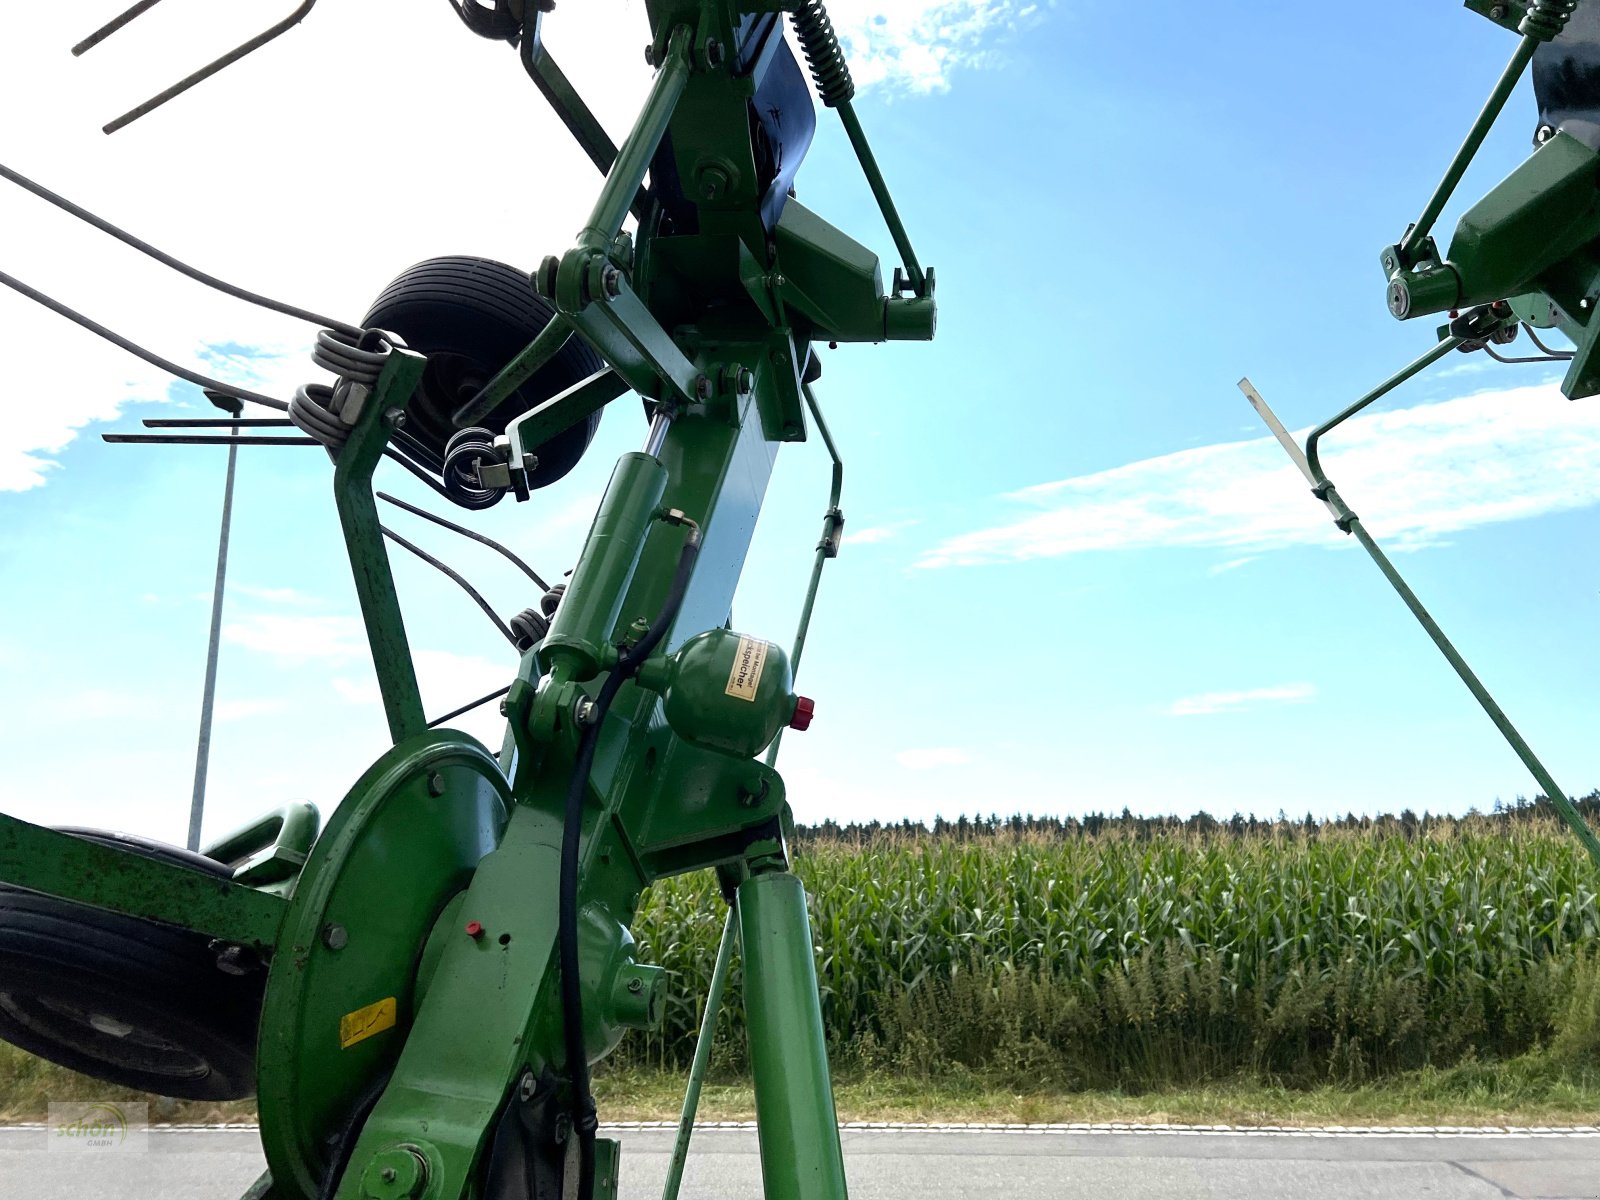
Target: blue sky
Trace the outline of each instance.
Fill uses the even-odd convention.
[[[1450,2],[1391,6],[1383,21],[1336,21],[1321,7],[1157,1],[1117,12],[1082,5],[912,0],[832,5],[857,52],[860,111],[923,260],[937,267],[942,320],[935,344],[847,348],[828,356],[819,394],[847,462],[845,551],[827,575],[799,687],[819,705],[812,731],[785,741],[784,766],[801,820],[1122,809],[1154,813],[1460,811],[1535,790],[1519,764],[1360,551],[1336,532],[1235,388],[1248,373],[1292,429],[1319,421],[1432,343],[1427,321],[1398,325],[1385,312],[1376,252],[1412,219],[1512,48],[1512,38]],[[484,253],[526,266],[566,245],[597,183],[527,87],[509,50],[470,39],[442,4],[418,0],[377,30],[336,5],[201,91],[109,140],[98,124],[228,42],[224,26],[138,25],[76,63],[79,12],[8,14],[0,51],[0,102],[13,114],[0,160],[231,279],[353,318],[399,268],[435,253]],[[8,295],[0,298],[11,370],[0,458],[0,737],[9,752],[4,807],[22,816],[182,836],[188,801],[224,455],[216,450],[106,447],[97,434],[204,405],[179,386]],[[1545,371],[1454,356],[1330,444],[1329,469],[1558,778],[1574,793],[1595,788],[1600,407],[1562,399]],[[209,835],[289,798],[331,806],[385,743],[319,453],[264,448],[242,456],[210,788]],[[24,196],[0,197],[5,269],[181,359],[284,394],[308,373],[309,330],[196,291]],[[741,631],[789,639],[826,498],[827,460],[816,442],[784,452],[734,613]],[[502,641],[467,600],[425,566],[396,562],[429,709],[438,713],[495,686],[513,669]],[[553,574],[569,567],[610,464],[644,435],[636,405],[614,405],[585,463],[556,489],[485,513],[480,525]],[[806,204],[887,255],[892,251],[841,134],[826,115],[798,185]],[[637,2],[562,7],[549,21],[551,45],[592,96],[608,64],[584,49],[644,15]],[[534,599],[497,557],[399,515],[397,525],[460,568],[509,614]],[[1524,89],[1447,213],[1443,227],[1526,154],[1535,111]],[[376,130],[377,183],[319,147],[314,132],[328,111]],[[648,78],[630,51],[601,114],[622,130]],[[1407,58],[1398,96],[1394,46],[1428,48]],[[403,476],[385,485],[415,501],[428,495]],[[493,711],[464,727],[497,740]],[[462,95],[484,119],[459,121]]]

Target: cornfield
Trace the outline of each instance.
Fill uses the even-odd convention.
[[[805,846],[796,869],[808,887],[826,1027],[836,1058],[863,1066],[933,1074],[958,1070],[1063,1086],[1159,1086],[1247,1072],[1289,1083],[1361,1080],[1399,1069],[1510,1057],[1558,1038],[1600,993],[1588,956],[1600,930],[1599,878],[1574,838],[1550,822],[1482,819],[1416,830],[1281,827],[1269,835],[1242,838],[1183,830],[1048,837],[1030,834],[973,839],[880,836],[858,844],[823,837]],[[725,911],[712,878],[698,875],[663,881],[648,896],[635,924],[645,957],[674,972],[671,1004],[660,1032],[635,1036],[619,1053],[625,1065],[682,1065],[692,1052]],[[744,1062],[736,966],[713,1061],[732,1070]]]

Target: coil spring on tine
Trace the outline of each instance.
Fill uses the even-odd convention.
[[[324,329],[318,333],[312,355],[313,362],[321,368],[352,382],[371,386],[376,383],[392,346],[380,330],[366,330],[358,340],[338,330]]]
[[[481,509],[493,506],[505,495],[503,490],[483,487],[478,472],[479,467],[500,462],[500,458],[495,448],[493,431],[479,427],[469,427],[457,431],[446,444],[442,474],[443,483],[447,494],[456,504],[469,509]]]
[[[1578,0],[1530,0],[1518,31],[1525,36],[1532,36],[1547,43],[1560,35],[1577,6]]]
[[[853,100],[855,89],[844,52],[822,0],[800,0],[790,13],[791,20],[817,89],[826,107],[837,107]]]
[[[357,385],[369,388],[376,384],[392,346],[387,337],[379,330],[366,330],[358,338],[339,330],[325,329],[318,332],[311,359],[317,366],[338,376],[338,382],[333,386],[317,383],[301,385],[289,405],[289,418],[298,428],[331,450],[341,448],[348,439],[351,426],[339,414],[351,387]]]

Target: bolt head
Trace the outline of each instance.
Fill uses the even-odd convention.
[[[502,716],[508,715],[510,707],[508,698],[502,698],[499,703],[499,711]]]
[[[640,979],[635,977],[630,979],[627,985],[627,990],[632,994],[636,995],[640,993],[644,990],[644,982]]]
[[[1507,9],[1505,5],[1501,4],[1496,4],[1491,7],[1489,11],[1489,16],[1493,19],[1498,21],[1504,19],[1507,14]]]
[[[371,1160],[362,1177],[362,1195],[373,1200],[412,1200],[423,1193],[428,1181],[427,1167],[419,1152],[414,1147],[398,1146],[380,1152]]]
[[[696,377],[694,387],[696,396],[700,399],[705,400],[711,398],[713,391],[712,380],[706,374],[701,374]]]
[[[609,297],[614,298],[621,294],[621,273],[616,267],[608,265],[602,270],[602,284],[605,294]]]
[[[702,199],[709,201],[716,200],[726,191],[730,184],[729,177],[722,168],[715,166],[708,166],[699,171],[698,176],[699,193]]]
[[[644,50],[644,57],[647,64],[652,67],[656,65],[656,58],[655,49],[653,44],[647,44]]]
[[[526,1102],[532,1099],[536,1091],[536,1080],[531,1072],[524,1072],[519,1085],[519,1096],[522,1101]]]
[[[443,776],[437,772],[433,772],[428,776],[427,787],[429,795],[433,797],[441,797],[445,791],[445,782]]]
[[[348,944],[349,938],[348,931],[344,926],[337,924],[328,924],[323,931],[323,940],[326,947],[331,950],[336,951],[342,950]]]
[[[398,408],[389,408],[384,414],[383,420],[390,429],[399,429],[405,426],[407,419],[405,412]]]

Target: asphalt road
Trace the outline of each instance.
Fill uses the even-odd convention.
[[[845,1153],[853,1200],[928,1200],[939,1197],[1092,1197],[1096,1200],[1211,1200],[1388,1200],[1600,1197],[1600,1135],[1348,1136],[1212,1132],[908,1131],[846,1130]],[[0,1200],[236,1200],[264,1169],[253,1130],[152,1132],[146,1153],[51,1150],[42,1129],[0,1129]],[[686,1200],[759,1200],[760,1180],[755,1134],[750,1130],[709,1129],[697,1132],[682,1194]],[[659,1194],[673,1142],[670,1130],[625,1130],[622,1164],[622,1200],[654,1200]]]

